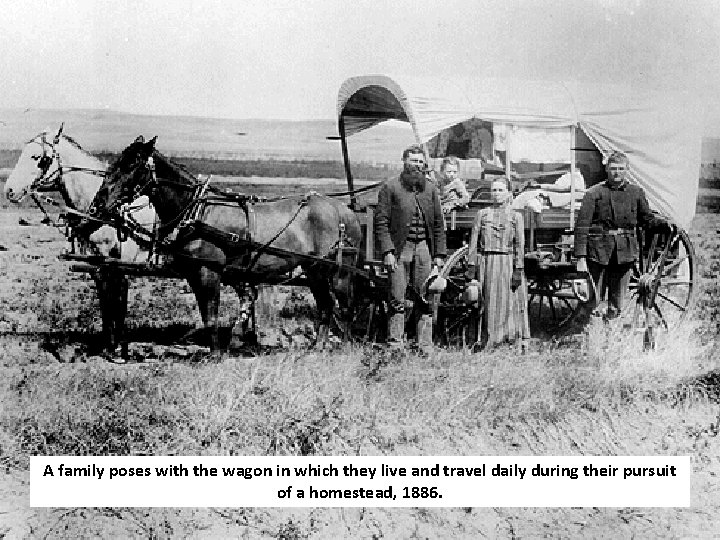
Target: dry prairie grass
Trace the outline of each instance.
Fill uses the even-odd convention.
[[[276,455],[693,455],[693,509],[438,509],[292,510],[270,509],[199,510],[87,509],[73,513],[37,511],[29,522],[34,533],[56,537],[97,535],[204,536],[210,531],[277,537],[355,537],[469,537],[476,534],[491,537],[535,537],[544,532],[560,537],[610,535],[683,536],[710,529],[714,522],[719,423],[719,400],[698,382],[699,376],[718,367],[715,360],[698,361],[692,349],[677,357],[670,347],[638,356],[595,355],[573,350],[519,357],[510,348],[481,356],[442,352],[427,358],[410,355],[380,368],[378,375],[369,380],[362,361],[372,350],[349,346],[330,359],[325,355],[289,353],[196,366],[179,364],[130,369],[111,365],[26,366],[6,369],[0,392],[3,397],[2,430],[3,465],[10,469],[26,470],[29,454]],[[62,528],[49,529],[61,516]]]

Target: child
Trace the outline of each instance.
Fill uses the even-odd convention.
[[[458,157],[450,156],[443,159],[440,170],[439,186],[443,213],[447,214],[455,208],[466,206],[470,200],[470,196],[463,180],[458,177],[459,165]]]

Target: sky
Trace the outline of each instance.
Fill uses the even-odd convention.
[[[656,88],[689,88],[707,103],[706,135],[720,135],[720,0],[481,0],[477,1],[333,0],[170,0],[35,0],[31,2],[0,0],[0,108],[103,108],[141,114],[213,116],[222,118],[333,119],[339,86],[346,77],[373,73],[436,76],[505,77],[640,85]]]

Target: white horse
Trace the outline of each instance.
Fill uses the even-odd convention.
[[[53,140],[49,143],[46,132],[41,133],[26,143],[16,164],[6,182],[4,192],[9,201],[19,203],[28,195],[40,192],[60,192],[68,209],[87,212],[96,193],[102,183],[107,164],[85,151],[70,137],[62,133],[62,126]],[[126,262],[140,261],[149,254],[132,237],[122,242],[118,238],[116,228],[103,226],[86,239],[80,238],[83,253],[117,257]],[[144,196],[132,205],[135,210],[130,213],[131,217],[146,229],[152,230],[157,214]]]
[[[62,125],[51,142],[46,132],[41,133],[26,143],[16,164],[6,182],[4,192],[9,201],[19,204],[25,197],[41,192],[60,192],[68,209],[86,213],[102,182],[107,165],[84,150],[71,137],[62,134]],[[127,296],[128,282],[124,275],[109,269],[93,272],[100,302],[106,348],[111,352],[119,342],[123,344],[123,354],[126,355],[126,343],[122,338],[127,307]],[[103,226],[88,237],[73,233],[82,253],[115,257],[127,262],[146,261],[150,254],[131,238],[121,242],[114,227]],[[156,219],[155,211],[144,197],[133,204],[136,209],[130,214],[134,220],[148,230],[152,230]]]

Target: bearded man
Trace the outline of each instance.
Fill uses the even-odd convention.
[[[431,272],[432,263],[441,268],[446,254],[446,242],[443,216],[438,189],[426,176],[426,163],[422,147],[414,145],[403,151],[403,170],[399,177],[387,181],[380,189],[375,217],[375,228],[384,264],[389,272],[391,285],[390,296],[391,315],[388,332],[390,344],[396,346],[403,343],[405,334],[405,298],[408,285],[414,287],[419,296],[423,296],[422,287]],[[415,314],[418,345],[421,350],[426,352],[432,345],[432,306],[425,302],[414,302],[421,312]]]

